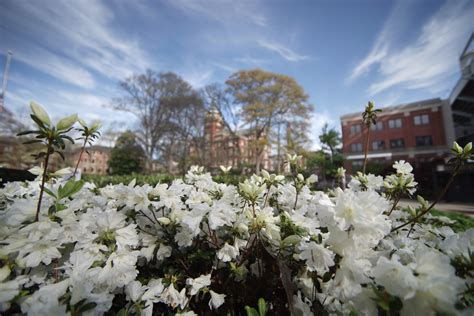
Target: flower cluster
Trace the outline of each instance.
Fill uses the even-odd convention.
[[[38,222],[34,221],[40,181],[8,183],[0,192],[0,312],[22,313],[32,315],[74,314],[101,315],[107,312],[126,314],[148,315],[166,313],[189,315],[235,311],[243,312],[246,305],[255,305],[259,297],[264,297],[272,313],[304,315],[328,313],[375,315],[382,311],[404,315],[467,312],[472,302],[473,276],[474,228],[459,234],[446,226],[435,225],[428,220],[412,225],[409,238],[406,228],[391,232],[392,228],[406,221],[410,214],[397,208],[391,212],[390,189],[410,194],[415,187],[410,164],[398,161],[394,166],[398,173],[384,178],[361,174],[350,182],[347,188],[337,188],[330,194],[309,190],[316,177],[305,178],[298,173],[291,181],[264,171],[260,177],[255,175],[238,186],[216,183],[201,167],[193,167],[184,178],[165,184],[137,186],[134,181],[126,185],[109,185],[99,190],[89,183],[74,186],[64,179],[52,179],[46,186],[47,193]],[[68,187],[68,198],[57,200]]]

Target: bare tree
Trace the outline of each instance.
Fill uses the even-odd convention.
[[[171,166],[171,160],[175,159],[177,154],[175,154],[177,144],[183,144],[182,129],[192,127],[194,124],[183,125],[181,121],[186,110],[190,107],[198,107],[202,105],[199,96],[185,80],[171,72],[159,73],[149,70],[145,74],[135,75],[119,83],[123,94],[113,100],[113,107],[117,109],[127,111],[136,115],[139,121],[139,127],[136,132],[137,138],[144,150],[147,158],[147,170],[151,170],[151,162],[156,158],[162,160],[169,170]]]

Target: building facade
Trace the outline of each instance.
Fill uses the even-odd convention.
[[[218,169],[220,165],[236,167],[246,165],[255,165],[257,153],[255,146],[255,136],[250,130],[244,130],[238,131],[235,135],[228,130],[225,126],[223,119],[217,109],[211,109],[206,116],[204,130],[204,159],[210,169]],[[264,169],[271,169],[272,167],[270,156],[270,147],[266,146],[260,156],[260,167]]]
[[[369,138],[368,161],[373,164],[390,165],[392,161],[403,159],[417,166],[427,162],[443,164],[451,146],[447,136],[453,128],[449,104],[448,100],[432,99],[384,108],[378,117],[377,124],[371,127]],[[346,159],[345,166],[351,173],[362,168],[364,157],[365,143],[367,130],[362,121],[362,113],[354,113],[341,116],[343,144],[343,153]]]
[[[81,158],[78,170],[80,170],[82,174],[95,174],[104,175],[108,173],[108,162],[110,154],[110,148],[102,146],[93,146],[86,148],[88,153],[84,152]],[[80,148],[76,148],[67,154],[67,161],[69,166],[74,168],[79,158],[80,154]]]

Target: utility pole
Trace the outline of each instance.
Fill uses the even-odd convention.
[[[0,112],[3,111],[4,103],[6,92],[8,78],[10,62],[11,62],[12,53],[13,52],[9,51],[7,53],[5,65],[4,69],[3,78],[2,91],[0,95]]]

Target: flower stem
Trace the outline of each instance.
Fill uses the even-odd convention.
[[[393,204],[388,214],[389,217],[393,211],[396,207],[398,203],[400,200],[401,196],[399,194],[395,199]]]
[[[299,195],[299,191],[297,189],[296,194],[295,200],[294,204],[293,209],[296,210],[296,208],[298,200]]]
[[[44,163],[44,167],[41,184],[40,187],[40,193],[38,202],[37,207],[35,219],[36,222],[40,221],[39,220],[39,214],[41,207],[42,200],[44,191],[44,187],[47,175],[48,166],[50,153],[50,146],[48,145]]]
[[[87,138],[85,138],[83,146],[82,146],[80,154],[76,165],[75,168],[73,175],[73,177],[76,175],[78,167],[80,163],[83,153],[85,149],[86,143],[87,145],[88,136],[85,137]]]
[[[271,186],[270,184],[267,190],[267,192],[265,197],[264,206],[263,205],[264,209],[267,205],[268,199],[270,192]]]
[[[366,172],[367,158],[369,147],[369,140],[370,128],[370,124],[369,124],[365,126],[367,126],[367,130],[365,146],[364,155],[363,173],[364,175]]]
[[[447,191],[458,173],[461,167],[462,163],[458,163],[455,167],[455,168],[450,178],[445,186],[434,202],[427,208],[407,222],[392,229],[391,232],[393,232],[406,226],[412,223],[415,224],[420,218],[426,214],[440,201]]]

